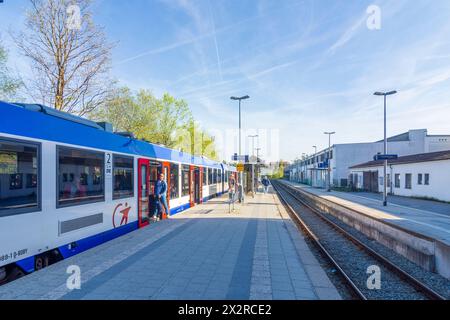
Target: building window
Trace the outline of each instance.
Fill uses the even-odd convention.
[[[190,169],[189,165],[182,165],[182,196],[186,196],[189,195],[190,181]]]
[[[134,196],[134,160],[132,157],[128,157],[116,155],[113,155],[113,199],[118,199],[132,197]],[[97,176],[93,183],[95,185],[99,185],[102,181]]]
[[[424,183],[425,185],[429,185],[429,174],[424,174]]]
[[[412,174],[405,174],[405,189],[411,189],[412,185]]]
[[[384,185],[384,177],[379,177],[379,185],[382,186]]]
[[[213,184],[213,170],[210,168],[208,168],[208,181],[209,185]]]
[[[179,166],[180,165],[171,163],[170,166],[170,199],[174,199],[179,198]]]
[[[58,163],[57,161],[58,191],[58,206],[70,206],[93,202],[104,201],[104,153],[72,148],[61,147],[57,147]],[[70,177],[67,182],[65,177]]]
[[[40,151],[39,145],[37,144],[6,140],[0,139],[0,217],[10,215],[36,211],[40,210],[40,181],[39,177],[40,165],[39,155]]]
[[[390,174],[387,174],[387,187],[390,187],[391,185],[391,178]]]
[[[207,185],[207,169],[208,168],[204,167],[202,169],[202,181],[204,186]]]
[[[395,177],[395,188],[400,188],[400,174],[395,174],[394,179]]]
[[[422,174],[418,174],[418,185],[422,185],[423,183],[423,175]]]

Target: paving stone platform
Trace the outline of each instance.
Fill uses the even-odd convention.
[[[187,299],[250,299],[341,299],[339,294],[307,246],[302,236],[274,193],[246,197],[244,205],[237,204],[234,212],[229,213],[226,196],[214,199],[172,217],[108,242],[78,255],[0,287],[0,299],[66,299],[70,300],[85,299]],[[67,268],[72,265],[80,266],[81,274],[81,289],[69,290],[66,284],[68,277]]]

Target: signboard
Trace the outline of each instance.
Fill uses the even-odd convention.
[[[383,160],[393,160],[398,158],[398,155],[392,154],[388,154],[384,155],[380,154],[378,154],[374,156],[374,160],[376,161]]]
[[[243,172],[244,170],[244,164],[243,163],[239,163],[238,165],[237,163],[237,171],[239,172]]]
[[[239,155],[235,154],[232,157],[232,161],[236,161],[249,162],[249,156],[247,155],[243,155],[237,156]]]

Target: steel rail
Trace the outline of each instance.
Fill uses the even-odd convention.
[[[398,274],[398,276],[407,282],[425,295],[430,299],[437,300],[446,300],[446,298],[441,295],[421,281],[415,278],[398,266],[393,263],[385,257],[374,250],[357,238],[328,218],[320,211],[313,207],[298,195],[299,191],[285,183],[277,182],[274,184],[279,184],[284,191],[291,195],[291,196],[309,209],[324,221],[330,225],[348,239],[366,251],[371,256],[379,261],[392,271]],[[296,191],[294,195],[291,190]],[[279,192],[277,193],[282,197]],[[299,216],[296,213],[295,216]]]

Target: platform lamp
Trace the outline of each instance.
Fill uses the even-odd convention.
[[[388,154],[387,153],[387,138],[386,117],[386,98],[388,95],[392,95],[397,93],[397,91],[393,90],[395,91],[383,92],[375,92],[374,95],[379,96],[383,96],[384,98],[384,155]],[[385,157],[384,161],[384,165],[383,196],[383,206],[387,206],[387,160]]]
[[[237,97],[233,96],[229,98],[232,100],[238,100],[239,102],[239,157],[241,157],[242,156],[241,151],[241,100],[245,100],[251,98],[247,95],[241,97]],[[240,177],[240,182],[242,185],[243,181],[243,174],[241,171],[239,175]]]

